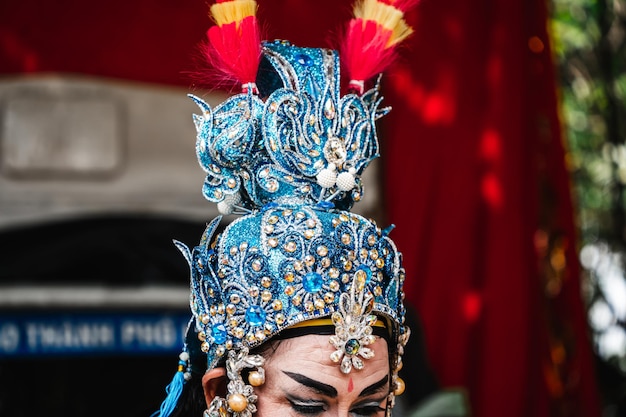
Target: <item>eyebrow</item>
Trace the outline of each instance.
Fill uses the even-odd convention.
[[[361,397],[367,396],[377,392],[388,383],[388,375],[385,375],[382,379],[363,389],[359,395]]]
[[[338,394],[337,390],[333,386],[317,381],[298,373],[283,371],[283,373],[295,381],[305,386],[313,389],[322,394],[327,396],[331,398],[336,398]]]
[[[295,381],[318,392],[331,398],[336,398],[338,394],[337,390],[332,386],[310,378],[304,375],[297,373],[287,371],[283,371],[283,373]],[[361,397],[367,396],[377,392],[388,383],[388,375],[385,375],[382,379],[363,389],[359,395]]]

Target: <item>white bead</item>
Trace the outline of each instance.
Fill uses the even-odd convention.
[[[356,183],[354,175],[348,172],[341,172],[337,177],[336,183],[338,188],[343,191],[350,191],[355,187]]]
[[[179,356],[179,359],[183,361],[187,361],[189,360],[189,356],[188,352],[181,352]]]
[[[320,170],[316,177],[317,182],[321,187],[326,188],[330,188],[334,186],[337,179],[337,175],[335,171],[327,168]]]

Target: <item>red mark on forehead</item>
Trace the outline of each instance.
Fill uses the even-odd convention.
[[[353,391],[354,387],[353,380],[351,376],[349,381],[348,388],[348,392],[351,393]]]

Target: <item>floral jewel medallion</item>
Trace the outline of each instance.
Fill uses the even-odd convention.
[[[353,367],[359,371],[365,366],[362,359],[369,359],[374,357],[374,351],[367,347],[376,340],[372,332],[372,326],[377,322],[377,316],[371,314],[374,298],[370,291],[366,290],[365,281],[358,273],[353,280],[349,293],[342,293],[339,302],[339,310],[332,314],[332,321],[335,326],[335,335],[330,337],[330,342],[336,349],[330,356],[331,360],[336,363],[341,362],[340,368],[343,373],[349,374]]]

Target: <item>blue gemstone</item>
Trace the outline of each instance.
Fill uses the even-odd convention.
[[[317,204],[316,206],[320,209],[324,210],[328,210],[334,208],[335,206],[333,202],[323,201],[322,201],[318,203]]]
[[[322,289],[323,281],[323,277],[319,273],[313,272],[308,272],[303,278],[303,286],[306,291],[310,293],[318,292]]]
[[[313,64],[313,60],[307,55],[303,54],[298,54],[294,56],[296,60],[300,65],[306,66],[310,66]]]
[[[266,314],[261,307],[254,305],[249,307],[246,311],[245,315],[245,319],[248,324],[252,326],[260,326],[264,324],[266,319]]]
[[[226,340],[227,332],[225,326],[222,324],[215,324],[211,329],[213,339],[214,339],[215,343],[219,344],[223,344]]]

